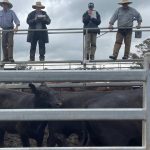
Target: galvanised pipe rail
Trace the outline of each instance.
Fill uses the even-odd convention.
[[[49,70],[58,70],[60,68],[67,70],[83,70],[83,62],[80,60],[67,60],[65,61],[42,61],[44,62],[38,61],[33,62],[27,61],[17,61],[13,63],[9,62],[0,62],[1,69],[3,69],[7,70],[8,69],[6,68],[11,69],[11,67],[14,67],[14,69],[18,70],[19,67],[23,66],[30,67],[28,66],[37,67],[44,67],[44,68],[48,67]],[[109,60],[102,60],[86,61],[86,70],[88,70],[88,67],[92,69],[91,67],[95,66],[98,70],[105,69],[121,69],[119,68],[123,69],[126,68],[130,69],[131,64],[132,65],[134,66],[136,62],[137,63],[143,64],[143,60],[142,59],[136,60],[132,60],[128,59],[130,60],[115,60],[117,61]],[[42,68],[38,68],[36,69],[40,69]],[[4,67],[5,65],[5,69]],[[42,69],[43,71],[43,68]]]
[[[78,31],[76,32],[48,32],[48,34],[83,34],[83,31]],[[104,32],[112,33],[116,33],[117,31],[116,29],[115,31],[113,30],[114,31],[102,30],[101,33],[106,33]],[[139,30],[133,30],[132,32],[142,31],[143,32],[150,32],[150,30],[141,30],[137,29]],[[20,35],[25,35],[28,33],[20,32],[19,33],[17,32],[13,34]],[[38,29],[38,31],[39,31],[39,30]]]
[[[65,63],[63,64],[68,63],[78,63],[82,64],[83,62],[80,60],[67,60],[61,61],[63,60],[57,61],[57,60],[55,61],[42,61],[44,62],[40,61],[22,61],[10,62],[12,63],[8,62],[1,62],[1,64],[40,64],[55,63]],[[143,59],[133,59],[123,60],[119,59],[117,60],[113,61],[115,60],[92,60],[88,61],[87,59],[87,63],[97,63],[95,62],[100,63],[114,63],[112,64],[117,63],[129,63],[127,62],[131,63],[138,62],[143,62]]]
[[[95,30],[97,30],[97,28],[58,28],[60,29],[57,28],[55,29],[39,29],[41,30],[37,29],[20,29],[17,31],[68,31],[71,30],[69,31],[75,30],[73,31],[78,31],[81,30],[79,31],[88,30],[92,30],[90,29]],[[140,27],[142,28],[138,29],[135,27],[128,27],[122,29],[125,29],[136,29],[142,31],[142,29],[149,29],[150,27],[150,26],[142,26]],[[105,29],[106,31],[106,29],[109,30],[111,29],[109,28],[102,28],[104,27],[98,29],[103,30]],[[114,27],[113,29],[121,29],[123,28]],[[0,30],[1,31],[14,31],[12,30]]]
[[[147,150],[146,147],[75,147],[77,148],[73,147],[44,147],[40,148],[41,147],[37,148],[0,148],[0,150]]]
[[[149,77],[150,73],[149,68],[150,70],[150,54],[148,55],[147,53],[147,56],[145,60],[145,70],[141,71],[138,71],[131,74],[128,73],[130,72],[118,72],[118,74],[115,72],[109,72],[109,76],[106,77],[106,73],[104,76],[100,76],[98,79],[96,75],[92,78],[95,80],[99,80],[99,79],[103,81],[108,78],[108,80],[113,81],[118,80],[120,77],[120,80],[124,81],[128,79],[129,80],[134,80],[137,79],[141,81],[144,81],[144,97],[143,108],[135,109],[115,109],[117,110],[111,109],[97,109],[93,110],[91,109],[90,111],[86,110],[58,110],[57,115],[55,114],[56,110],[34,110],[34,113],[30,110],[20,113],[20,110],[14,110],[18,115],[9,111],[10,110],[1,110],[1,114],[0,117],[2,120],[7,118],[12,120],[12,118],[18,120],[18,119],[22,119],[26,120],[27,119],[31,119],[31,112],[33,116],[35,114],[34,119],[39,119],[40,117],[43,119],[63,119],[72,119],[70,120],[76,119],[78,120],[83,119],[85,120],[91,117],[91,119],[104,119],[102,120],[109,119],[116,119],[116,120],[120,119],[124,119],[128,120],[133,119],[140,120],[140,118],[143,122],[143,147],[135,147],[130,148],[124,147],[117,147],[119,148],[113,147],[98,147],[94,150],[113,150],[113,149],[117,150],[117,149],[121,150],[125,149],[126,150],[132,149],[133,150],[149,150],[150,146],[150,137],[150,129],[149,131],[150,125],[150,120],[149,113],[150,103],[149,99],[150,95],[149,88],[150,90],[150,81]],[[5,73],[5,76],[0,76],[0,79],[1,80],[2,80],[9,77],[10,73],[6,72],[7,73],[7,77]],[[82,148],[71,148],[69,149],[75,150],[79,150]],[[73,72],[75,76],[72,78],[77,78],[77,74],[74,73],[76,72]],[[57,149],[55,150],[63,149],[65,148],[56,148],[50,148],[53,149]],[[92,148],[87,148],[87,150],[92,150]],[[11,78],[15,76],[15,74],[12,76],[11,74]],[[0,75],[3,73],[4,72],[0,72]],[[54,114],[55,118],[52,118]],[[82,76],[79,72],[77,73]],[[52,78],[48,79],[51,81]],[[43,114],[44,116],[46,118],[43,118]],[[59,79],[59,76],[56,77]],[[84,150],[84,148],[81,149]],[[62,76],[63,78],[63,73]],[[100,75],[99,73],[98,76]],[[57,116],[58,118],[55,117]],[[76,116],[77,118],[74,117]],[[44,149],[43,147],[42,150]],[[134,75],[134,79],[133,78]]]
[[[130,109],[124,108],[125,109],[115,108],[97,108],[89,109],[85,108],[87,109],[0,109],[0,121],[59,121],[81,121],[85,120],[84,121],[92,120],[90,121],[99,120],[144,120],[145,122],[146,118],[146,110],[141,108],[134,108]]]
[[[87,82],[83,83],[72,83],[66,82],[68,83],[54,83],[52,84],[48,83],[47,84],[46,83],[47,87],[54,88],[67,88],[74,87],[72,88],[87,87],[136,87],[134,86],[138,87],[136,86],[140,87],[144,85],[143,84],[142,82],[117,82],[113,83],[115,82],[111,83],[113,82],[107,83],[85,83]],[[13,89],[29,89],[29,88],[28,84],[0,84],[0,88]],[[35,83],[36,86],[40,86],[42,84]]]
[[[37,71],[29,70],[20,70],[14,71],[0,70],[0,82],[42,82],[46,81],[57,82],[100,82],[100,81],[104,82],[116,81],[114,82],[125,81],[146,81],[147,77],[147,76],[149,72],[146,72],[146,70],[140,70],[122,71],[103,71],[95,70],[97,71],[91,70],[81,70],[83,71],[77,70],[67,70],[63,71],[55,70],[56,71],[50,70],[35,70]]]

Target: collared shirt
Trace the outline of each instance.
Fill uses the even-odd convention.
[[[137,20],[138,23],[141,23],[142,22],[142,18],[139,12],[133,8],[131,7],[125,8],[122,7],[118,8],[110,20],[110,21],[109,23],[113,25],[117,19],[118,21],[118,27],[133,27],[133,21],[136,20]]]
[[[13,10],[6,10],[8,11],[1,10],[0,13],[0,27],[4,29],[11,28],[15,27],[14,26],[13,22],[17,25],[19,26],[20,24],[20,22],[18,18]]]

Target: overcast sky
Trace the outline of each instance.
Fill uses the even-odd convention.
[[[99,27],[108,27],[108,23],[112,15],[117,8],[121,6],[118,5],[119,0],[42,0],[42,4],[47,8],[44,9],[50,17],[52,21],[50,25],[46,27],[51,29],[56,28],[83,28],[82,17],[83,13],[87,10],[87,6],[89,2],[94,2],[96,10],[100,13],[102,22]],[[49,42],[46,46],[46,60],[77,60],[82,59],[83,55],[83,38],[82,34],[76,34],[54,35],[50,34],[49,37]],[[37,0],[10,0],[13,5],[13,10],[15,11],[21,22],[20,29],[26,29],[29,27],[26,23],[26,19],[28,14],[33,11],[32,6]],[[115,33],[109,33],[97,39],[97,44],[96,59],[107,59],[112,53],[113,46],[115,41]],[[15,60],[25,60],[23,61],[29,60],[29,55],[30,43],[26,43],[26,35],[15,35],[15,39],[14,56]],[[137,9],[141,14],[143,18],[143,22],[142,26],[150,26],[149,14],[150,12],[150,0],[132,0],[133,4],[130,6]],[[142,39],[135,39],[133,33],[132,47],[132,51],[136,50],[134,49],[135,45],[140,43],[145,39],[149,38],[150,32],[144,33]],[[119,55],[120,59],[123,55],[124,49],[123,45]],[[36,59],[38,60],[39,55],[39,51],[37,46]]]

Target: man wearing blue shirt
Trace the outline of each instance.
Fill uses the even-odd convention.
[[[14,41],[13,43],[14,32],[17,32],[18,28],[19,25],[20,27],[20,22],[14,11],[10,9],[14,6],[7,0],[3,0],[3,2],[0,2],[0,6],[3,7],[3,10],[0,11],[0,26],[2,29],[3,30],[2,35],[2,40],[3,56],[3,61],[5,62],[7,61],[14,62],[13,55],[13,45]],[[14,22],[16,25],[16,27],[14,27]],[[8,31],[9,29],[11,31]],[[6,29],[7,31],[5,31]]]
[[[133,21],[136,20],[138,24],[137,27],[138,28],[140,28],[142,20],[142,18],[139,12],[135,9],[131,7],[129,7],[129,4],[133,3],[127,0],[122,0],[119,4],[123,6],[121,7],[119,7],[114,14],[110,20],[109,24],[109,28],[112,29],[114,24],[117,19],[118,21],[118,30],[117,32],[115,45],[113,51],[113,55],[108,57],[111,59],[116,60],[123,41],[123,39],[125,44],[125,48],[124,57],[123,55],[122,59],[128,59],[130,51],[131,44],[132,34]]]

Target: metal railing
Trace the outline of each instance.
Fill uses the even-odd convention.
[[[57,63],[67,63],[71,64],[75,62],[79,63],[79,64],[83,65],[83,68],[86,68],[86,64],[91,63],[102,63],[104,61],[106,62],[106,60],[101,60],[88,61],[86,60],[85,43],[84,44],[85,38],[83,32],[84,29],[82,28],[63,28],[59,29],[43,29],[39,30],[35,29],[26,30],[28,29],[23,29],[17,30],[19,31],[15,34],[24,35],[22,34],[27,34],[28,31],[48,31],[49,34],[82,34],[83,38],[83,46],[81,45],[82,46],[83,54],[83,59],[81,60],[73,61],[75,60],[63,61],[53,61],[37,62],[15,62],[14,64],[42,64],[40,63],[44,64],[48,63],[49,64],[54,63],[52,64]],[[142,29],[136,29],[136,27],[133,27],[133,32],[139,31],[148,32],[150,31],[150,26],[144,26],[142,27],[140,28]],[[116,32],[118,28],[114,27],[116,28],[112,28],[115,29],[110,31],[110,29],[106,28],[100,28],[102,34],[107,33],[105,32],[109,33],[109,32],[111,33]],[[123,62],[130,62],[130,60],[122,61],[123,60],[119,60],[115,62],[118,63],[120,62],[120,64]],[[0,40],[0,61],[1,59],[1,46],[2,42],[1,41],[1,37]],[[5,64],[10,64],[9,62],[3,63],[1,61],[1,66],[3,66]],[[115,61],[108,60],[109,63]],[[2,30],[0,30],[0,35],[2,34]],[[10,30],[3,30],[6,31],[12,31]],[[88,30],[87,27],[86,30]],[[135,61],[134,59],[133,61]],[[139,61],[138,59],[137,61]],[[11,64],[13,64],[12,62]]]
[[[64,83],[46,83],[47,87],[52,88],[81,88],[86,87],[84,88],[91,87],[118,87],[142,87],[143,85],[143,83],[141,82],[116,82],[118,83],[112,82],[114,83],[110,82],[104,82],[106,83],[100,82],[93,82],[87,83],[89,82],[75,83],[66,82]],[[13,89],[29,89],[29,87],[27,83],[13,84],[14,83],[10,84],[6,84],[2,83],[1,85],[0,83],[0,88]],[[40,83],[35,83],[35,86],[39,86],[42,84]]]
[[[113,120],[143,120],[143,132],[142,147],[95,147],[61,148],[57,147],[49,148],[42,148],[40,150],[149,150],[150,148],[150,91],[149,93],[150,87],[150,53],[145,58],[145,69],[140,70],[124,71],[101,71],[97,70],[93,71],[86,70],[78,71],[80,70],[68,71],[52,71],[48,70],[40,71],[30,71],[32,70],[24,71],[6,71],[0,70],[0,82],[43,82],[47,81],[56,82],[109,82],[134,81],[143,82],[143,108],[139,109],[73,109],[75,110],[69,109],[65,109],[39,110],[10,110],[12,109],[6,110],[0,110],[0,121],[21,120]],[[77,29],[48,29],[49,33],[58,34],[83,33],[83,28]],[[83,60],[80,60],[79,63],[86,64],[90,62],[85,60],[84,41],[83,43]],[[39,150],[40,148],[11,148],[6,148],[6,150],[16,149],[23,150],[27,150],[31,149]],[[143,27],[143,32],[147,32],[150,27]],[[102,32],[107,32],[109,28],[101,28]],[[93,62],[106,62],[105,60],[90,61]],[[20,30],[18,31],[25,32],[29,30]],[[118,60],[115,62],[123,62]],[[25,33],[17,33],[20,34],[27,34]],[[69,33],[68,30],[72,30]],[[116,32],[115,30],[110,32]],[[41,63],[46,63],[45,61]],[[57,32],[53,31],[57,30]],[[112,62],[114,61],[107,61]]]
[[[112,82],[119,81],[139,81],[143,82],[143,108],[123,109],[57,109],[43,110],[45,109],[36,110],[32,109],[28,110],[22,110],[16,109],[18,110],[10,109],[0,110],[0,121],[7,121],[14,120],[12,121],[21,120],[78,120],[142,120],[143,124],[142,143],[142,147],[82,147],[58,148],[60,147],[49,148],[19,148],[17,149],[27,150],[32,149],[32,150],[36,149],[40,150],[149,150],[150,148],[150,91],[149,93],[150,87],[150,53],[147,53],[144,60],[145,64],[145,69],[140,70],[128,71],[89,71],[85,70],[79,71],[41,71],[43,72],[37,71],[0,71],[0,81],[8,81],[21,82],[38,81],[65,82],[63,81],[76,82],[84,81],[88,82],[93,81],[99,81],[97,82],[104,81],[102,82],[108,81]],[[11,148],[6,148],[6,150],[11,150]]]

